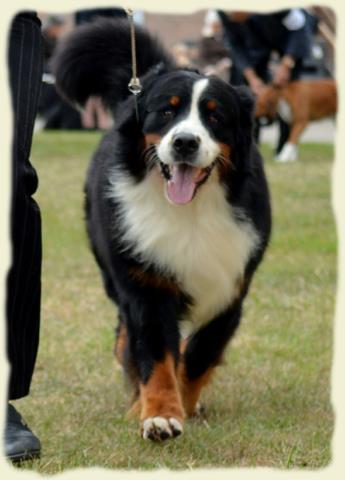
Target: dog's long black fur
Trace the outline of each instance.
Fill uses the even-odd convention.
[[[107,294],[118,305],[124,344],[121,360],[134,381],[139,396],[141,385],[149,385],[157,363],[162,362],[168,353],[172,354],[176,367],[183,361],[188,381],[198,379],[219,362],[225,347],[240,322],[242,304],[254,272],[261,260],[270,236],[271,220],[269,195],[261,158],[252,138],[252,119],[253,101],[245,88],[235,88],[214,77],[210,77],[205,96],[216,100],[212,104],[200,101],[200,122],[217,144],[227,147],[231,153],[226,166],[216,165],[217,177],[239,226],[248,220],[260,239],[256,247],[252,250],[244,266],[238,295],[229,302],[228,306],[191,334],[184,353],[180,352],[180,322],[196,302],[182,286],[178,274],[171,269],[163,269],[159,262],[149,261],[137,253],[136,245],[128,241],[121,198],[108,196],[110,178],[114,171],[125,173],[137,185],[144,181],[153,168],[152,161],[159,161],[156,149],[148,161],[145,152],[147,135],[156,134],[161,140],[186,117],[191,101],[188,96],[196,82],[206,77],[196,71],[177,68],[173,59],[144,29],[136,28],[138,72],[144,88],[138,99],[139,120],[136,116],[134,99],[127,89],[132,71],[129,26],[127,21],[100,20],[95,23],[80,27],[60,44],[53,65],[58,90],[73,103],[83,106],[90,96],[99,96],[115,116],[115,126],[106,134],[93,158],[88,174],[86,188],[86,212],[87,228],[93,251],[101,270]],[[169,110],[161,109],[164,95],[178,99],[179,106]],[[208,111],[215,103],[220,114]],[[206,189],[209,181],[206,177],[205,184],[197,187],[201,190]],[[148,437],[158,436],[157,431]],[[223,286],[214,284],[216,289]],[[158,410],[157,415],[165,416]]]

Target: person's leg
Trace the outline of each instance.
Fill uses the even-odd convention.
[[[270,74],[268,67],[269,60],[269,56],[265,56],[255,67],[255,69],[256,73],[263,82],[267,84],[271,81]],[[259,119],[254,119],[253,133],[254,139],[257,145],[261,144],[260,143],[260,136],[263,125],[260,123]]]
[[[38,182],[36,173],[29,161],[35,117],[37,109],[42,73],[42,44],[40,22],[34,13],[22,12],[15,17],[10,28],[8,59],[10,88],[13,112],[12,187],[11,221],[10,226],[12,245],[12,263],[7,280],[6,316],[7,320],[7,352],[10,365],[10,376],[8,392],[8,400],[15,400],[28,395],[38,348],[40,315],[41,273],[41,220],[39,208],[32,197],[37,188]],[[20,425],[17,415],[13,413],[14,408],[10,405],[8,413],[8,421],[13,423],[6,426],[5,439],[5,447],[7,456],[15,458],[12,454],[14,449],[18,452],[18,439],[14,442],[15,425]],[[27,433],[24,450],[28,451]],[[40,443],[33,442],[36,451]]]

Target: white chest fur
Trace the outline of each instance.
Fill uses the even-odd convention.
[[[242,277],[249,255],[258,244],[258,235],[249,221],[237,221],[214,172],[208,181],[200,190],[190,204],[180,206],[169,203],[165,197],[162,179],[157,170],[153,170],[142,182],[135,184],[132,179],[118,172],[114,172],[111,181],[111,190],[106,194],[121,202],[123,219],[126,227],[126,241],[132,245],[143,261],[152,262],[163,270],[170,272],[176,277],[183,290],[191,296],[194,304],[181,324],[181,334],[186,336],[204,325],[230,305],[236,294],[237,281]]]

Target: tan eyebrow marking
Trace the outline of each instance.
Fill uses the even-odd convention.
[[[179,96],[171,96],[169,100],[169,104],[173,106],[177,106],[180,102],[180,100],[181,100]]]
[[[209,100],[206,105],[207,109],[212,110],[210,111],[214,111],[217,107],[217,102],[214,100]]]
[[[158,144],[161,140],[162,137],[160,135],[152,133],[144,135],[145,143],[145,147],[146,147],[153,144]]]

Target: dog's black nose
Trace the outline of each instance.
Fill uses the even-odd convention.
[[[199,149],[200,139],[192,134],[181,133],[176,135],[173,139],[173,148],[176,153],[181,157],[185,157],[189,156],[193,154]]]

